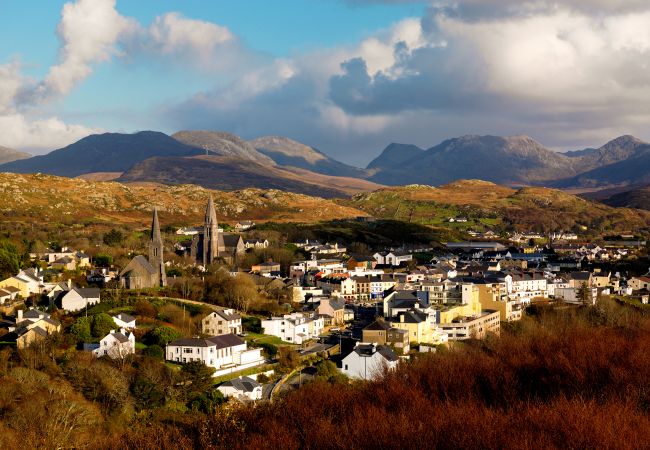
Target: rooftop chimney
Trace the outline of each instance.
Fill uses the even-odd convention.
[[[22,321],[23,317],[23,310],[21,309],[22,310],[17,310],[17,322],[18,322]]]

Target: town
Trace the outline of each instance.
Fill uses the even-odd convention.
[[[520,233],[504,236],[470,236],[476,240],[382,248],[361,248],[353,242],[321,242],[311,239],[280,243],[264,238],[263,227],[249,220],[228,225],[234,232],[224,232],[218,221],[213,200],[208,197],[203,226],[188,226],[160,232],[164,215],[154,208],[146,246],[121,267],[116,267],[106,255],[89,256],[84,250],[62,246],[29,253],[30,264],[0,282],[1,339],[3,347],[36,354],[56,348],[87,354],[120,367],[146,357],[162,362],[179,373],[206,373],[213,379],[187,400],[189,406],[213,397],[242,402],[270,401],[317,378],[334,380],[377,379],[413,358],[474,341],[498,337],[503,326],[521,321],[530,307],[556,305],[576,309],[606,301],[632,305],[647,306],[650,293],[650,273],[630,263],[647,248],[644,239],[629,233],[585,242],[577,235]],[[274,261],[272,255],[280,255],[283,261]]]

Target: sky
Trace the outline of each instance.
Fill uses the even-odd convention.
[[[263,135],[282,135],[304,142],[339,160],[363,167],[391,142],[410,143],[427,148],[449,138],[467,134],[528,135],[553,149],[575,149],[599,145],[626,133],[650,141],[650,3],[646,0],[432,0],[68,0],[0,0],[0,145],[39,154],[67,145],[92,133],[159,130],[170,134],[183,129],[204,129],[231,132],[249,140]]]

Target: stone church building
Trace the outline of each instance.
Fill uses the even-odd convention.
[[[210,195],[206,209],[203,229],[194,235],[191,246],[191,255],[197,263],[205,267],[213,263],[219,259],[223,259],[227,263],[232,264],[236,262],[237,256],[245,252],[245,245],[243,240],[240,235],[232,233],[225,233],[219,230],[213,199]]]
[[[167,285],[167,281],[163,256],[163,242],[157,212],[157,208],[154,208],[152,224],[149,243],[149,258],[139,255],[133,258],[125,268],[119,274],[121,288],[132,289],[162,287]]]

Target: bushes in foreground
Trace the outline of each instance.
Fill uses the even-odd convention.
[[[468,344],[446,352],[423,356],[376,381],[345,384],[313,383],[271,404],[252,406],[232,406],[188,424],[163,426],[167,445],[180,447],[225,448],[341,449],[357,448],[642,448],[650,445],[650,359],[650,322],[611,304],[594,309],[536,311],[535,317],[508,328],[501,338]],[[138,448],[160,445],[160,429],[139,429],[118,441],[123,448]]]

